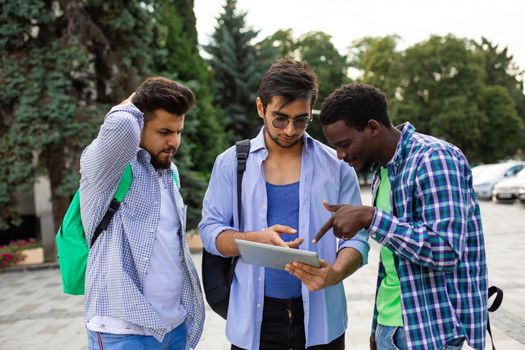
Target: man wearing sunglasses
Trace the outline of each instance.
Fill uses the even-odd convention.
[[[199,227],[204,247],[212,254],[228,257],[239,255],[234,239],[240,239],[298,249],[315,251],[321,259],[321,268],[309,276],[302,276],[303,283],[288,272],[246,264],[242,259],[238,260],[231,288],[226,329],[226,334],[234,349],[344,349],[344,337],[347,324],[347,315],[345,293],[341,281],[366,263],[369,247],[365,233],[359,234],[350,240],[338,241],[333,234],[315,246],[311,242],[316,232],[331,215],[323,208],[323,199],[359,205],[361,201],[356,174],[350,166],[338,160],[335,151],[310,137],[305,131],[312,118],[312,109],[317,96],[317,80],[314,72],[307,66],[295,61],[285,60],[271,66],[261,81],[256,104],[258,114],[264,125],[259,133],[251,142],[242,185],[241,228],[237,219],[236,164],[235,146],[217,157],[203,205],[203,217]]]

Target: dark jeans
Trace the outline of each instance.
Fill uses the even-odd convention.
[[[306,342],[304,328],[304,314],[302,298],[287,300],[265,297],[260,339],[260,350],[304,350]],[[307,348],[309,350],[339,350],[344,349],[344,339],[345,333],[328,344],[312,346]],[[245,350],[232,344],[231,350]]]

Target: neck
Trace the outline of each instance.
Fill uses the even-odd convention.
[[[381,145],[380,144],[380,149],[384,150],[381,155],[379,161],[382,166],[386,167],[388,163],[393,157],[395,153],[398,143],[401,137],[401,133],[396,127],[392,127],[389,129],[385,129],[385,136]]]

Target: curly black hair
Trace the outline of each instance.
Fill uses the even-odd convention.
[[[355,128],[360,131],[364,130],[369,120],[373,119],[383,124],[388,128],[392,127],[388,114],[386,97],[384,93],[374,86],[362,84],[348,84],[332,92],[324,101],[321,106],[321,110],[319,115],[319,119],[322,125],[327,125],[332,124],[342,119],[347,126]]]

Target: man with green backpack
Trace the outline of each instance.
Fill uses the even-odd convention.
[[[204,306],[198,276],[185,238],[186,208],[178,189],[178,172],[172,160],[180,144],[185,115],[194,105],[195,99],[193,92],[182,84],[160,77],[146,79],[129,98],[111,109],[105,118],[98,135],[82,154],[80,187],[65,218],[63,226],[57,235],[60,262],[65,291],[72,294],[82,294],[82,249],[78,250],[80,258],[73,262],[70,241],[72,223],[80,210],[81,224],[80,247],[89,252],[85,274],[85,317],[89,349],[121,349],[134,348],[182,350],[195,347],[202,333],[204,321]]]

